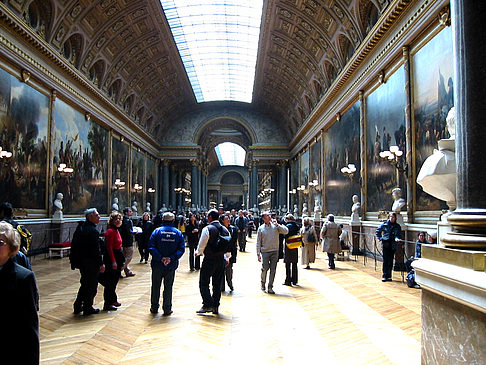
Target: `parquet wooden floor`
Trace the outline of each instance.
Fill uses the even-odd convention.
[[[219,316],[195,314],[201,305],[198,283],[199,274],[188,270],[188,250],[183,257],[175,279],[173,295],[173,314],[169,317],[149,314],[151,278],[150,265],[138,264],[138,252],[131,266],[137,276],[120,280],[117,292],[122,305],[117,312],[105,312],[87,317],[72,315],[72,305],[79,286],[79,272],[70,270],[68,259],[45,259],[38,257],[32,263],[37,278],[40,296],[41,363],[48,364],[204,364],[214,361],[230,363],[263,364],[301,363],[306,364],[420,364],[421,310],[420,290],[410,289],[402,281],[399,273],[394,273],[394,282],[382,283],[371,259],[364,267],[362,258],[357,261],[337,261],[337,270],[328,270],[326,255],[320,251],[310,271],[299,266],[299,286],[284,287],[285,266],[280,260],[275,283],[276,296],[260,291],[260,267],[255,254],[255,238],[249,240],[246,253],[239,253],[234,269],[234,292],[223,293]],[[102,286],[99,287],[95,306],[102,307]]]

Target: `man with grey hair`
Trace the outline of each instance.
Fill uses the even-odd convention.
[[[81,274],[79,291],[73,306],[74,310],[74,314],[79,314],[82,310],[84,315],[87,315],[99,313],[99,309],[93,308],[93,302],[97,292],[98,280],[99,274],[104,272],[105,268],[102,258],[100,247],[100,234],[96,227],[100,220],[100,216],[96,208],[90,208],[85,211],[86,221],[80,223],[76,229],[72,240],[70,258],[72,269],[78,268]]]
[[[175,215],[169,211],[162,214],[162,226],[153,231],[148,242],[149,251],[152,256],[151,264],[152,272],[151,303],[150,312],[154,314],[158,312],[160,295],[160,291],[162,280],[164,281],[163,302],[162,308],[165,316],[172,314],[172,289],[175,276],[175,272],[178,267],[180,257],[184,254],[185,248],[185,241],[182,232],[173,226]]]
[[[267,292],[270,294],[275,294],[273,287],[277,264],[279,257],[278,253],[279,247],[279,234],[287,234],[289,231],[287,227],[283,225],[279,225],[276,220],[272,220],[270,212],[263,212],[262,217],[264,224],[260,225],[257,232],[257,253],[258,261],[262,262],[261,277],[261,287],[262,291],[265,291],[266,279],[268,270],[270,270],[270,274],[268,284],[268,288]]]

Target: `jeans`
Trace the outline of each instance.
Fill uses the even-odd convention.
[[[156,267],[152,267],[152,276],[151,299],[151,308],[158,309],[159,307],[160,292],[162,281],[162,279],[164,283],[163,298],[163,302],[162,307],[164,312],[169,312],[172,307],[172,292],[173,284],[175,276],[175,270],[166,270]]]
[[[219,307],[221,295],[221,282],[223,279],[225,264],[223,256],[211,257],[204,256],[200,271],[199,287],[204,307],[216,308]],[[212,296],[209,288],[210,282],[212,280]]]
[[[245,251],[246,245],[246,232],[239,232],[237,237],[238,241],[238,244],[240,251]]]
[[[261,280],[261,284],[263,288],[265,286],[268,269],[270,271],[268,286],[269,289],[273,288],[274,278],[275,280],[276,269],[278,261],[278,251],[272,251],[268,252],[261,252],[262,259]]]
[[[224,277],[221,281],[221,290],[224,291],[225,291],[225,280],[223,279],[226,279],[226,282],[231,290],[233,289],[233,285],[232,281],[233,275],[233,263],[230,262],[225,268],[224,271]]]

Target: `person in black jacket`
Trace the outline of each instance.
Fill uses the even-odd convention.
[[[394,255],[397,248],[397,245],[401,238],[401,227],[396,221],[396,214],[397,213],[393,212],[389,214],[389,219],[383,223],[377,228],[376,233],[376,237],[382,242],[383,262],[383,274],[382,281],[392,281],[392,272]]]
[[[192,213],[190,213],[188,222],[185,230],[187,238],[187,242],[189,247],[189,261],[190,271],[199,270],[200,268],[200,256],[194,257],[194,253],[196,248],[198,244],[199,236],[199,224],[197,221],[196,216]]]
[[[20,249],[20,235],[8,222],[0,222],[0,291],[1,295],[0,306],[0,313],[2,313],[2,327],[0,331],[0,346],[12,356],[11,363],[22,364],[39,364],[39,322],[37,313],[39,309],[39,296],[34,273],[16,263],[12,259]]]
[[[142,229],[142,233],[137,235],[138,248],[140,255],[140,262],[141,264],[144,260],[147,265],[149,256],[148,243],[149,239],[151,235],[155,228],[153,223],[151,220],[150,213],[146,212],[142,215],[142,219],[138,226]]]
[[[225,279],[228,285],[231,292],[234,290],[233,283],[233,264],[236,263],[236,259],[238,250],[237,245],[238,233],[238,229],[235,225],[230,225],[230,218],[228,215],[220,216],[220,223],[230,232],[231,238],[229,245],[229,250],[230,256],[228,257],[224,256],[227,262],[224,273],[225,278],[222,279],[221,282],[221,291],[224,292],[225,290]]]
[[[285,244],[284,249],[284,261],[286,268],[286,278],[284,284],[289,286],[297,284],[298,280],[298,273],[297,269],[298,259],[298,248],[290,249]],[[287,224],[286,225],[289,231],[285,238],[287,239],[288,237],[300,234],[300,228],[296,222],[294,217],[292,214],[288,214],[285,218]]]
[[[133,223],[130,217],[134,214],[130,206],[123,209],[124,216],[123,217],[122,225],[119,229],[122,240],[123,253],[125,258],[125,264],[123,270],[126,277],[136,276],[134,275],[136,274],[132,272],[129,265],[133,257],[134,247],[134,238]]]
[[[75,301],[73,305],[74,310],[74,314],[78,314],[82,311],[84,315],[87,315],[99,313],[99,309],[93,308],[93,302],[97,292],[98,280],[99,274],[105,272],[100,246],[100,234],[96,227],[100,220],[100,216],[95,207],[85,211],[86,221],[79,224],[73,236],[71,247],[71,263],[72,267],[78,268],[81,274],[80,283],[81,284]]]

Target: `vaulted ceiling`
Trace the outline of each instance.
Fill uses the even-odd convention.
[[[159,0],[0,0],[63,57],[70,62],[72,68],[83,75],[123,112],[149,133],[155,136],[182,115],[193,110],[197,104]],[[294,134],[345,65],[388,4],[390,0],[265,0],[253,96],[253,107],[270,113],[286,123]]]

